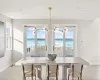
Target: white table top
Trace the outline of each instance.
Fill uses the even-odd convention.
[[[15,63],[15,65],[21,65],[23,63],[30,63],[42,65],[49,64],[53,65],[51,64],[57,64],[61,65],[69,63],[75,63],[73,64],[78,63],[85,65],[89,65],[89,63],[81,58],[79,57],[58,57],[54,60],[56,61],[51,61],[47,59],[49,58],[45,57],[27,57],[27,59],[25,60],[22,59]]]

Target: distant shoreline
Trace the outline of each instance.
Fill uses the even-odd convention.
[[[36,40],[34,39],[30,38],[32,39],[26,39],[29,40]],[[73,39],[64,39],[67,40],[72,40],[73,42]],[[46,40],[44,39],[36,39],[39,40]],[[64,40],[62,39],[54,39],[57,40]]]

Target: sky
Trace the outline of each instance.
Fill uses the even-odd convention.
[[[55,38],[58,39],[63,39],[63,35],[62,28],[57,28],[59,29],[55,30]],[[27,38],[34,38],[35,34],[34,36],[34,30],[32,28],[28,28],[26,31]],[[46,30],[40,29],[38,30],[37,31],[37,38],[44,39],[45,37],[45,31]],[[73,31],[71,30],[69,30],[65,32],[65,38],[68,38],[73,39]]]

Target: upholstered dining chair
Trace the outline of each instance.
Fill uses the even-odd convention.
[[[23,80],[26,80],[26,77],[31,77],[32,80],[33,80],[34,75],[35,76],[35,80],[36,80],[36,70],[33,65],[34,64],[28,64],[30,63],[26,64],[22,64],[23,74]]]
[[[56,80],[58,80],[58,64],[56,65],[47,65],[47,70],[48,74],[47,72],[48,76],[47,74],[47,80],[49,80],[49,77],[56,77]]]
[[[78,80],[82,80],[82,75],[83,65],[81,64],[72,64],[70,69],[68,71],[68,80],[69,80],[70,75],[72,78],[72,80],[74,80],[74,78],[77,78]]]
[[[38,78],[41,80],[42,78],[41,79],[41,74],[42,68],[41,70],[41,65],[34,65],[34,66],[36,70],[37,79]]]

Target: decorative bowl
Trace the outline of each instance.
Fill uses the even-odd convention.
[[[54,61],[56,59],[57,55],[55,54],[48,54],[48,56],[49,60]]]

